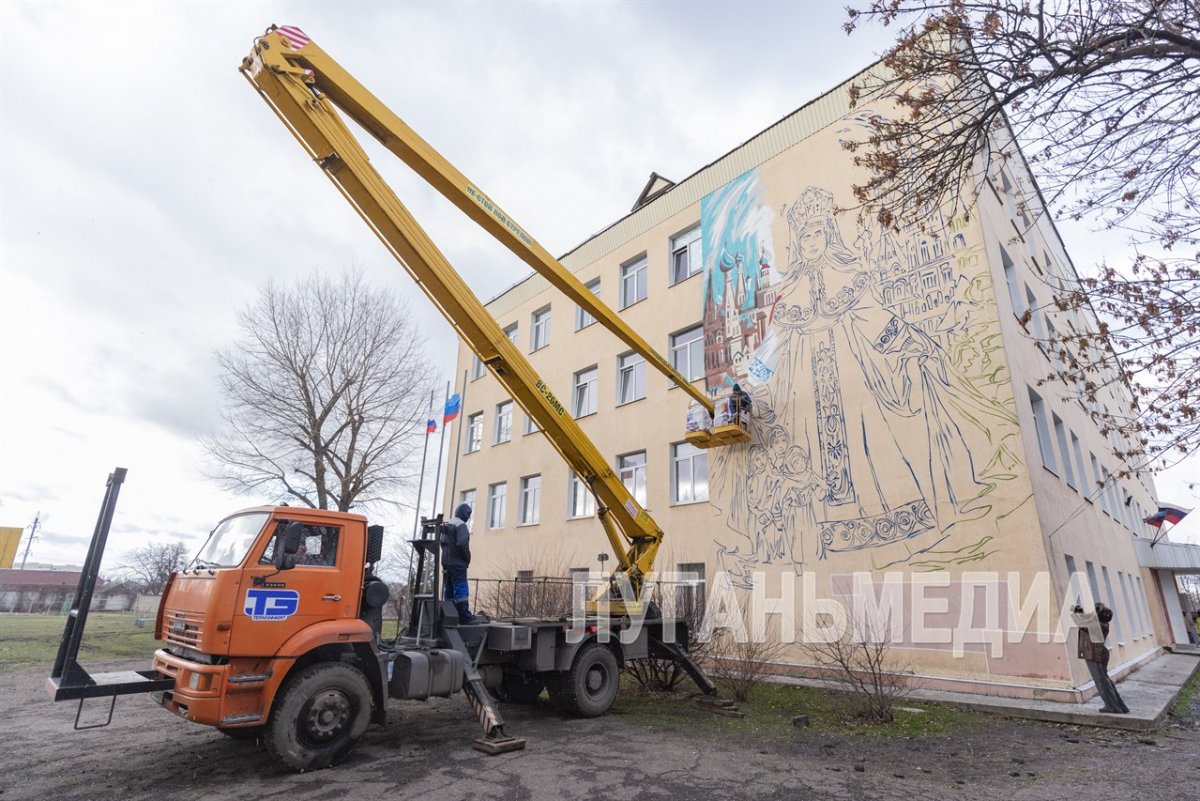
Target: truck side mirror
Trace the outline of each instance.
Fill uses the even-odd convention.
[[[303,525],[296,521],[291,521],[284,529],[281,548],[276,549],[274,557],[274,565],[277,570],[288,570],[294,568],[296,563],[295,556],[299,550],[303,535]]]

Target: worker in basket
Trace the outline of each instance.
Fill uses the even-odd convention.
[[[459,621],[466,624],[482,622],[480,617],[472,614],[469,609],[468,569],[471,559],[469,542],[470,538],[470,531],[467,525],[473,511],[469,504],[463,503],[456,508],[454,517],[442,524],[440,539],[443,573],[444,597],[448,600],[452,600],[459,616]]]

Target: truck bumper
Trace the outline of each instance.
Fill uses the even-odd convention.
[[[155,699],[163,708],[191,721],[220,728],[237,728],[262,724],[265,720],[264,691],[272,679],[271,660],[233,660],[223,665],[208,665],[180,657],[161,649],[154,654],[153,669],[175,679],[175,689],[154,694]]]

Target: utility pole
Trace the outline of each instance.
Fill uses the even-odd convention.
[[[20,569],[24,570],[29,554],[31,546],[36,537],[36,533],[39,526],[40,518],[40,511],[35,514],[35,519],[31,525],[30,535],[25,548]]]

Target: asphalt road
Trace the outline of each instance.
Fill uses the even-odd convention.
[[[0,752],[0,800],[61,801],[280,799],[291,801],[397,799],[605,799],[812,799],[1086,799],[1090,801],[1200,798],[1200,697],[1193,703],[1189,720],[1149,735],[993,719],[943,736],[908,739],[822,734],[801,728],[793,738],[769,740],[690,730],[686,724],[646,724],[613,715],[593,721],[561,718],[545,707],[504,707],[512,731],[528,739],[527,750],[489,758],[469,748],[477,727],[462,697],[419,703],[392,702],[390,725],[372,728],[346,762],[331,770],[295,775],[273,764],[256,743],[231,740],[212,730],[172,717],[143,697],[119,699],[114,724],[104,729],[73,733],[74,705],[49,703],[40,672],[4,670],[0,675],[0,716],[6,734]],[[105,713],[98,703],[86,713],[93,717]],[[142,666],[140,662],[106,666],[110,669]]]

